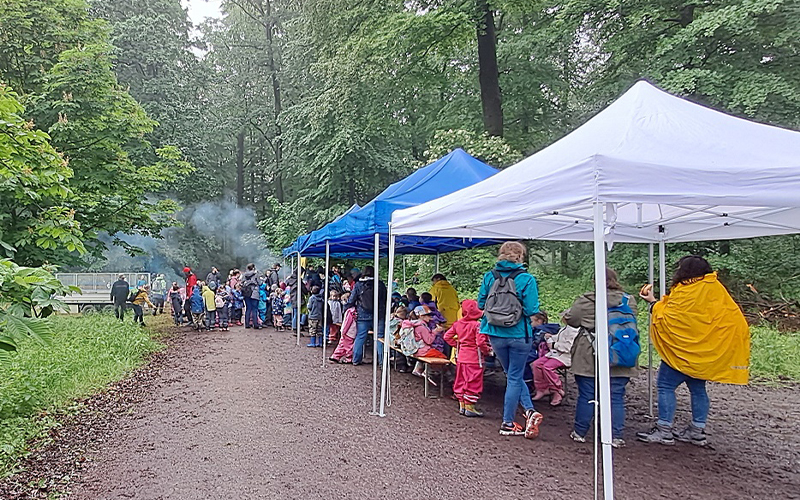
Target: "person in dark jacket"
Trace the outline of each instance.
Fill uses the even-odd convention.
[[[183,308],[183,299],[181,295],[179,286],[177,282],[173,282],[168,294],[174,321],[176,326],[180,326],[182,322]]]
[[[242,284],[242,292],[245,302],[245,328],[249,328],[260,329],[259,314],[258,310],[260,295],[258,276],[255,264],[249,263],[244,274],[244,278]]]
[[[272,268],[268,272],[266,277],[270,290],[273,285],[278,286],[280,285],[280,274],[281,264],[275,263]]]
[[[357,331],[353,351],[353,365],[358,365],[362,363],[364,346],[369,332],[372,327],[375,312],[374,295],[375,285],[374,270],[373,266],[366,266],[361,274],[347,303],[345,309],[353,306],[357,306]],[[377,305],[378,321],[378,338],[384,338],[385,324],[387,288],[384,283],[378,280],[378,301]],[[378,364],[382,363],[383,350],[378,348]]]
[[[123,321],[126,307],[126,302],[130,293],[130,287],[124,275],[120,274],[117,281],[113,283],[110,292],[110,298],[114,306],[115,317],[121,321]]]
[[[308,302],[309,334],[311,338],[308,347],[322,347],[323,343],[322,332],[322,326],[324,311],[324,299],[320,286],[313,286],[311,290],[311,295]]]
[[[220,280],[221,280],[219,271],[216,267],[212,267],[211,272],[209,272],[206,278],[206,284],[212,291],[216,291],[220,284]]]

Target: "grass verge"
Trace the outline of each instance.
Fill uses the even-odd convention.
[[[146,355],[161,348],[152,330],[139,327],[131,322],[120,323],[109,315],[95,315],[86,317],[71,317],[61,316],[52,318],[55,333],[51,345],[43,346],[31,341],[23,342],[8,361],[0,361],[0,477],[4,477],[14,472],[15,464],[28,453],[31,441],[45,437],[48,429],[57,424],[56,414],[75,406],[75,400],[98,392],[110,383],[121,379],[143,363]]]

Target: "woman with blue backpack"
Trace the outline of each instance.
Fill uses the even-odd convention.
[[[502,365],[507,377],[507,384],[504,398],[503,419],[499,433],[504,436],[524,436],[529,439],[537,437],[543,416],[534,409],[530,393],[523,376],[528,356],[533,346],[533,332],[530,317],[539,311],[538,287],[535,278],[525,270],[526,248],[521,242],[511,241],[500,246],[496,266],[484,275],[478,297],[478,305],[484,312],[479,331],[489,336],[493,352]],[[516,422],[516,412],[519,405],[523,407],[526,422],[524,427]]]
[[[638,356],[640,352],[636,322],[636,302],[634,298],[623,291],[615,271],[607,267],[606,272],[607,295],[609,311],[609,330],[611,403],[612,446],[616,448],[625,446],[623,435],[625,419],[624,401],[626,386],[632,376],[635,376],[638,366]],[[571,354],[571,371],[575,378],[578,391],[573,430],[569,435],[574,441],[584,443],[594,416],[595,387],[595,292],[591,291],[579,296],[564,314],[563,318],[566,324],[580,330],[572,345]]]

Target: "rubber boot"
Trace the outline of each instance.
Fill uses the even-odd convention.
[[[310,336],[310,341],[307,347],[317,347],[317,341],[316,336]]]
[[[324,337],[323,335],[316,335],[316,340],[317,344],[316,347],[322,348],[323,347]]]
[[[464,409],[465,411],[464,415],[468,417],[483,417],[484,413],[476,408],[474,404],[466,404]]]

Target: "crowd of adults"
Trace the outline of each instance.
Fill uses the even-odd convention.
[[[500,246],[496,264],[483,275],[477,299],[460,301],[456,290],[441,272],[432,276],[430,290],[422,293],[412,287],[402,292],[393,284],[389,311],[386,307],[389,290],[369,266],[344,271],[335,265],[327,276],[321,266],[284,276],[279,263],[262,273],[251,263],[243,273],[233,268],[224,278],[215,267],[200,281],[190,267],[183,268],[185,283],[167,286],[161,274],[150,284],[139,282],[133,294],[123,275],[110,291],[120,321],[127,305],[134,310],[134,320],[143,324],[143,305],[148,304],[156,315],[169,303],[176,325],[188,324],[198,329],[227,329],[232,324],[257,329],[272,327],[279,331],[297,328],[298,321],[310,340],[307,347],[335,346],[329,361],[362,365],[377,314],[378,337],[384,338],[387,313],[390,329],[388,337],[396,370],[424,377],[424,361],[433,358],[450,360],[455,367],[452,385],[461,416],[483,417],[476,405],[482,393],[486,365],[498,364],[506,379],[500,435],[537,438],[543,417],[534,404],[547,400],[551,406],[561,405],[565,394],[562,378],[569,370],[578,389],[571,440],[585,443],[595,413],[596,385],[595,291],[582,294],[554,323],[540,307],[538,281],[527,271],[526,245],[511,241]],[[652,317],[651,339],[662,360],[658,373],[658,421],[652,429],[636,434],[640,441],[672,445],[676,440],[702,446],[708,442],[704,431],[710,405],[706,390],[706,380],[746,385],[748,377],[749,329],[741,311],[704,258],[688,255],[678,262],[669,293],[657,300],[649,283],[641,288],[637,297],[649,305]],[[606,288],[609,320],[611,415],[614,448],[624,446],[626,386],[637,371],[640,351],[637,316],[637,298],[624,291],[614,270],[607,269]],[[683,429],[675,430],[676,388],[685,382],[691,392],[691,422]],[[378,363],[382,363],[383,349],[377,349]],[[325,285],[329,292],[325,308]],[[297,287],[302,301],[297,305]],[[516,421],[521,409],[522,424]]]

